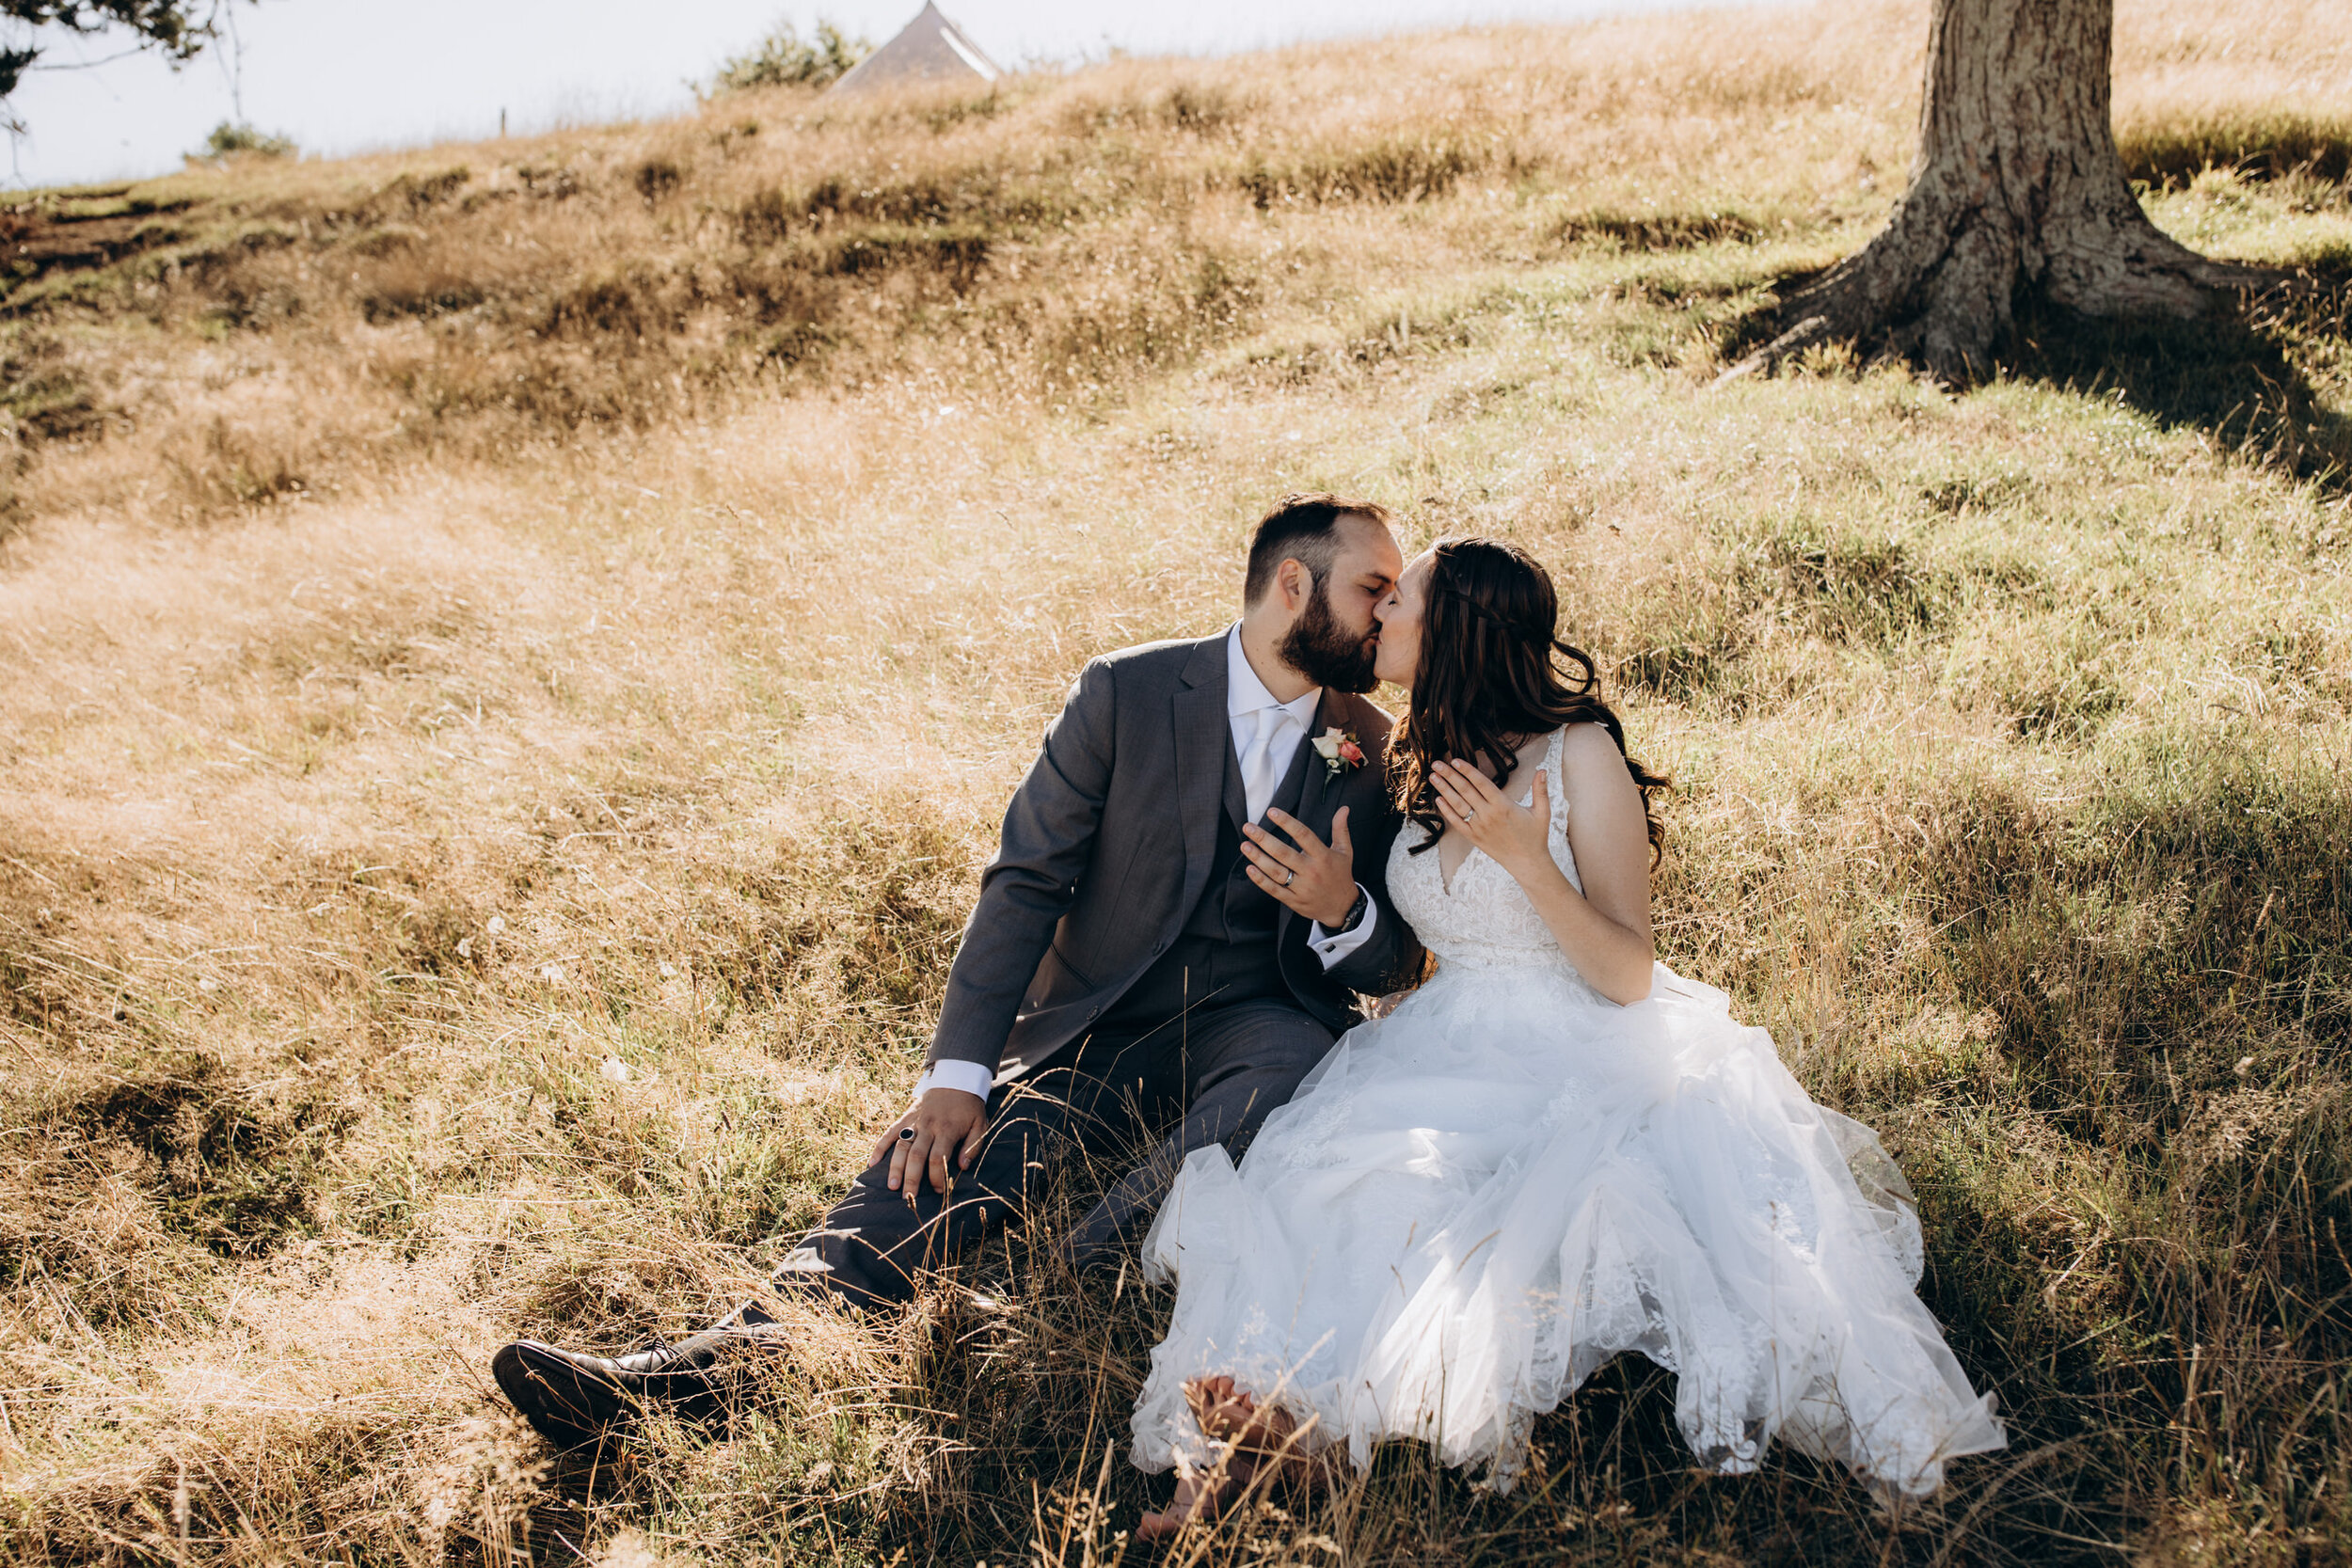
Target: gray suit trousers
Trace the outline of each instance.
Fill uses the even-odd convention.
[[[1147,1029],[1103,1028],[1078,1041],[1034,1073],[998,1088],[990,1100],[991,1122],[971,1170],[960,1172],[946,1199],[911,1173],[905,1192],[888,1190],[886,1160],[865,1172],[777,1275],[780,1288],[828,1290],[861,1307],[904,1302],[914,1296],[917,1275],[940,1267],[1006,1225],[1021,1225],[1052,1180],[1077,1167],[1124,1172],[1058,1243],[1067,1261],[1081,1271],[1114,1260],[1143,1232],[1187,1155],[1219,1143],[1237,1160],[1268,1114],[1289,1101],[1299,1082],[1333,1045],[1333,1033],[1287,999],[1257,999],[1201,1008]],[[1135,1156],[1157,1139],[1139,1164]]]

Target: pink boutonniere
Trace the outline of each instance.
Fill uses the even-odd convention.
[[[1329,775],[1334,777],[1362,765],[1365,760],[1365,755],[1353,733],[1330,727],[1311,742],[1318,754],[1324,759]]]

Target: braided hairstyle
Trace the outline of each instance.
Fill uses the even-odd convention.
[[[1435,546],[1422,611],[1419,662],[1406,716],[1394,730],[1386,760],[1401,814],[1426,831],[1410,853],[1427,851],[1444,829],[1430,774],[1435,763],[1448,758],[1502,766],[1525,740],[1572,723],[1597,722],[1625,752],[1623,724],[1599,695],[1597,666],[1586,653],[1555,635],[1559,609],[1553,583],[1543,565],[1515,545],[1484,536],[1442,540]],[[1664,832],[1651,799],[1672,784],[1628,756],[1626,765],[1642,796],[1653,866],[1662,854]]]

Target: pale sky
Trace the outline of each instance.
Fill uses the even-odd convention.
[[[232,83],[241,83],[244,118],[263,131],[292,136],[306,152],[334,154],[494,135],[503,107],[513,132],[674,113],[692,102],[686,82],[701,79],[784,19],[807,33],[820,15],[880,43],[914,16],[923,0],[675,0],[658,6],[640,0],[262,0],[231,10],[239,49],[226,37],[176,73],[150,55],[110,59],[125,46],[119,34],[59,40],[20,87],[9,107],[27,126],[0,179],[22,187],[151,176],[171,170],[222,120],[235,118]],[[1223,54],[1306,40],[1508,20],[1563,21],[1692,4],[1691,0],[946,0],[942,8],[1003,66],[1099,57],[1114,47],[1136,54]]]

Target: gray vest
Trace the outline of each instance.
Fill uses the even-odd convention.
[[[1104,1023],[1110,1028],[1151,1028],[1186,1010],[1225,1006],[1237,1002],[1291,996],[1279,970],[1277,937],[1281,906],[1249,879],[1241,845],[1248,799],[1230,737],[1225,751],[1225,775],[1215,858],[1203,892],[1168,951],[1128,990]],[[1303,739],[1269,806],[1296,814],[1309,766],[1320,764],[1313,748]]]

